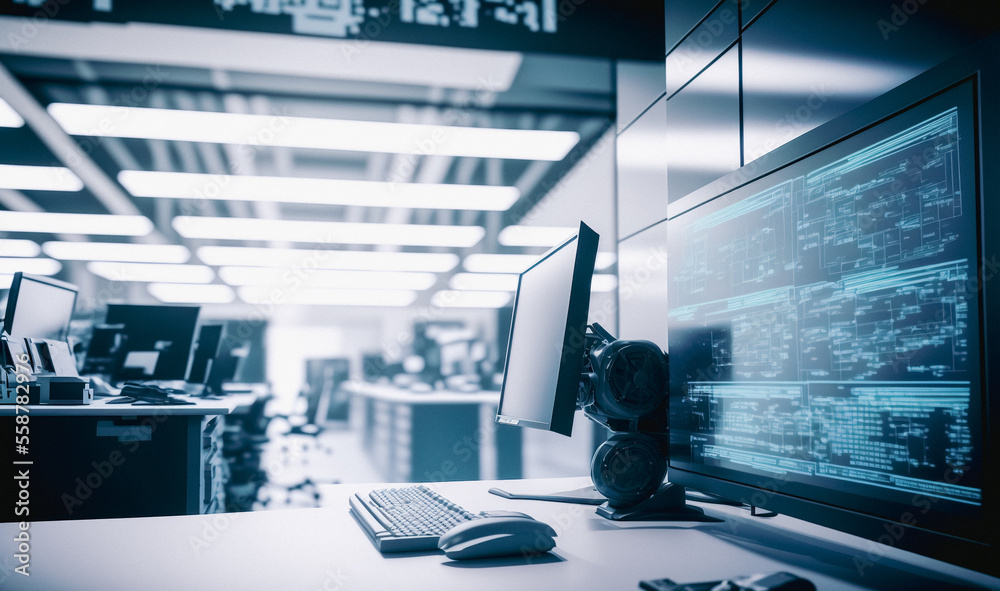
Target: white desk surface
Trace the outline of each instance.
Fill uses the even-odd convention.
[[[901,552],[891,552],[860,576],[851,559],[866,548],[861,540],[784,517],[761,520],[740,509],[709,506],[709,512],[726,518],[725,524],[667,523],[614,523],[596,516],[593,507],[532,501],[510,501],[486,493],[491,485],[515,492],[554,492],[588,485],[588,478],[440,483],[431,487],[470,510],[506,509],[523,511],[552,525],[558,533],[556,549],[550,555],[528,559],[522,557],[456,562],[437,552],[380,555],[347,510],[349,494],[389,485],[336,485],[323,488],[325,507],[247,513],[82,521],[44,522],[30,524],[30,577],[13,573],[17,524],[0,524],[0,588],[14,590],[89,590],[140,589],[147,590],[210,589],[379,591],[450,590],[635,590],[640,579],[670,577],[681,583],[784,570],[810,578],[822,590],[947,588],[929,576],[955,583],[997,587],[1000,581]]]
[[[498,404],[501,394],[497,391],[462,392],[451,390],[440,390],[416,391],[387,384],[373,384],[365,382],[352,381],[344,385],[344,389],[350,393],[388,402],[411,404]]]
[[[227,397],[216,400],[175,396],[178,398],[190,400],[196,404],[190,405],[108,404],[118,397],[99,398],[87,405],[28,405],[31,416],[118,416],[173,415],[185,416],[194,415],[221,415],[230,414],[242,399]],[[0,416],[15,416],[15,405],[0,405]]]

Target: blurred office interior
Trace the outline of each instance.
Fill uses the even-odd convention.
[[[584,222],[601,235],[588,319],[627,339],[649,339],[665,347],[666,206],[927,70],[995,30],[997,19],[979,5],[927,6],[900,16],[889,7],[860,1],[819,6],[780,0],[768,2],[400,2],[287,3],[185,0],[168,9],[128,0],[71,3],[16,0],[0,16],[0,304],[16,272],[51,277],[79,287],[69,335],[82,372],[95,337],[106,333],[108,305],[199,306],[198,326],[223,326],[214,369],[230,390],[250,392],[242,416],[227,418],[229,483],[246,483],[236,510],[312,502],[310,482],[417,481],[588,475],[593,450],[607,434],[578,415],[572,437],[493,424],[518,274]],[[449,412],[431,406],[432,400],[449,401]]]
[[[80,288],[69,334],[81,371],[97,349],[95,327],[106,327],[108,304],[199,306],[198,325],[223,325],[221,349],[232,366],[226,382],[248,384],[266,400],[254,442],[229,440],[229,454],[248,445],[256,451],[229,467],[232,493],[244,496],[229,509],[265,508],[314,503],[310,483],[587,475],[593,451],[606,434],[579,419],[572,439],[546,432],[515,433],[513,445],[498,447],[492,416],[499,391],[518,273],[586,222],[602,237],[589,317],[615,330],[617,303],[615,183],[616,75],[622,71],[658,73],[658,63],[579,55],[334,39],[154,23],[78,22],[70,11],[33,21],[22,17],[41,9],[30,3],[14,3],[14,16],[0,16],[5,45],[0,52],[0,300],[16,271],[63,280]],[[399,441],[403,409],[364,394],[372,390],[433,397],[443,392],[472,396],[458,414],[415,412],[409,441]],[[416,433],[450,421],[463,425],[454,441],[423,442]],[[458,464],[440,467],[440,448]],[[514,130],[478,137],[475,131]],[[244,426],[231,417],[229,430]]]

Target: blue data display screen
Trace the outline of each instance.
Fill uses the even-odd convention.
[[[982,443],[977,208],[971,90],[965,84],[670,220],[669,349],[671,372],[671,465],[756,486],[763,477],[776,479],[782,492],[871,512],[871,500],[908,504],[916,493],[942,502],[941,508],[958,511],[982,504]]]

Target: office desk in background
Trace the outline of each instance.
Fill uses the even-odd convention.
[[[352,382],[343,385],[352,397],[351,420],[353,426],[361,431],[362,442],[373,463],[387,481],[404,482],[430,482],[522,477],[522,442],[520,429],[495,425],[494,420],[500,395],[497,391],[459,392],[444,390],[417,392],[389,385]]]
[[[222,509],[224,502],[224,464],[221,440],[225,416],[247,402],[248,396],[240,395],[217,399],[193,399],[193,405],[146,405],[110,404],[111,398],[102,398],[89,405],[29,405],[29,442],[26,455],[18,455],[14,444],[15,410],[13,406],[0,406],[0,432],[10,434],[8,445],[0,445],[0,463],[5,481],[12,475],[13,461],[32,461],[30,468],[30,515],[32,520],[82,519],[211,513]],[[0,510],[0,521],[19,520],[12,502]]]
[[[999,580],[889,549],[859,573],[855,560],[868,558],[871,544],[860,539],[785,517],[761,520],[737,508],[706,506],[707,512],[725,519],[725,523],[616,523],[599,518],[589,506],[502,499],[486,492],[493,485],[515,492],[553,492],[586,486],[588,478],[431,484],[434,489],[470,510],[503,509],[522,511],[551,524],[558,533],[556,549],[549,555],[455,562],[438,552],[380,555],[347,510],[349,495],[388,485],[323,485],[323,508],[190,516],[36,523],[30,524],[30,578],[10,573],[0,586],[12,590],[76,590],[141,589],[145,590],[210,589],[385,591],[491,591],[588,591],[635,590],[640,579],[670,577],[682,583],[783,570],[811,579],[821,591],[872,589],[945,589],[951,585],[997,587]],[[15,524],[0,524],[0,560],[9,565],[14,549]]]

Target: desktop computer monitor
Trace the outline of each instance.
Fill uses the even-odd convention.
[[[223,330],[223,325],[217,324],[206,324],[199,328],[193,356],[187,379],[188,384],[204,384],[208,376],[211,365],[217,357]]]
[[[250,342],[239,340],[227,333],[220,341],[216,355],[208,371],[205,382],[208,392],[222,392],[224,384],[236,381],[251,350]]]
[[[8,297],[2,330],[12,337],[64,341],[68,335],[71,318],[74,311],[78,290],[74,285],[47,277],[36,276],[17,272],[13,278]]]
[[[541,257],[539,261],[520,274],[506,355],[500,402],[496,419],[497,423],[548,430],[565,435],[571,434],[581,376],[583,372],[586,329],[591,287],[599,239],[598,234],[581,221],[579,232]]]
[[[671,205],[668,227],[668,324],[670,443],[668,480],[872,539],[873,551],[857,556],[855,567],[867,571],[885,554],[876,541],[996,575],[1000,572],[997,487],[988,470],[996,461],[996,400],[990,409],[988,343],[997,344],[996,323],[998,289],[981,275],[997,252],[996,241],[983,232],[996,223],[997,173],[986,173],[981,150],[1000,150],[999,130],[980,126],[983,109],[999,103],[981,92],[1000,83],[1000,66],[966,56],[958,69],[935,69]]]
[[[109,304],[105,323],[112,325],[118,324],[123,325],[123,334],[122,350],[111,376],[114,381],[133,380],[183,380],[187,377],[191,350],[200,309],[196,306],[173,306]]]

